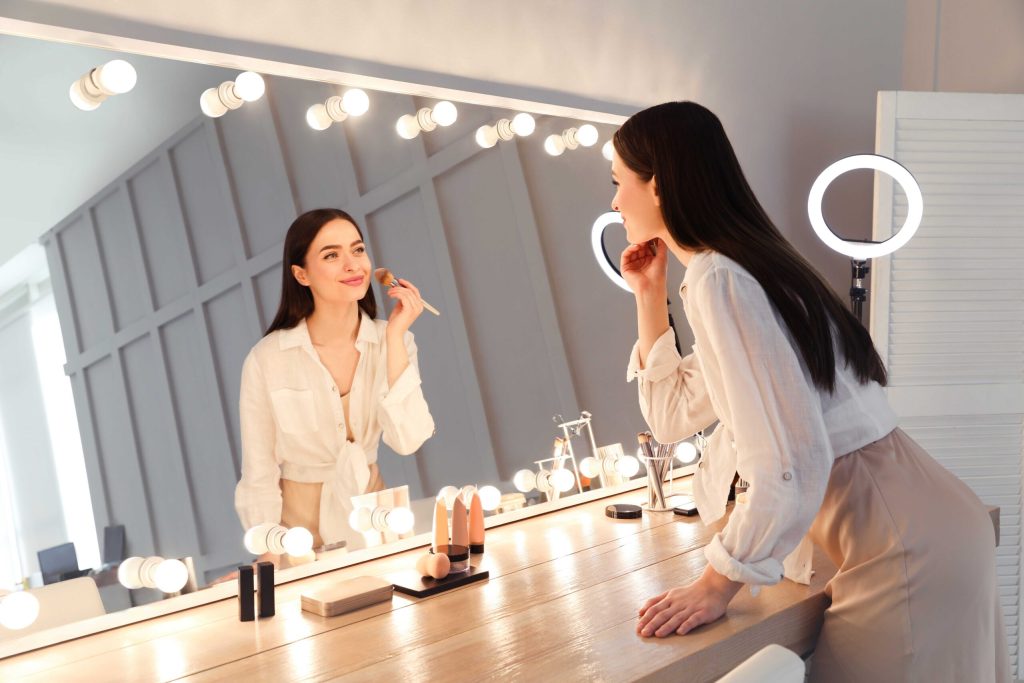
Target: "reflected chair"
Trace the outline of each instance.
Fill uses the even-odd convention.
[[[84,575],[90,570],[80,570],[78,565],[77,554],[73,543],[69,542],[53,547],[38,551],[37,556],[44,585],[52,584],[63,580],[77,578]]]

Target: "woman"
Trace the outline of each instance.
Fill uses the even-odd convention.
[[[720,618],[742,585],[771,585],[785,577],[808,583],[813,540],[840,569],[826,589],[831,599],[813,658],[811,678],[830,681],[1008,680],[1008,655],[996,587],[993,527],[984,507],[973,493],[900,430],[883,391],[887,374],[866,329],[773,225],[748,186],[721,123],[709,110],[688,101],[655,106],[631,117],[614,136],[613,182],[618,187],[611,207],[621,213],[630,246],[622,253],[621,272],[636,296],[639,338],[630,358],[629,377],[638,379],[641,409],[659,442],[675,442],[719,420],[694,481],[694,496],[705,524],[723,517],[731,481],[737,474],[749,483],[746,501],[735,506],[727,525],[706,548],[707,568],[696,582],[664,591],[642,605],[637,630],[643,637],[682,633]],[[667,320],[666,277],[669,251],[687,268],[680,293],[696,341],[692,354],[680,358]]]
[[[235,492],[235,506],[245,529],[266,522],[305,527],[313,533],[315,546],[346,540],[349,548],[362,546],[362,535],[348,527],[351,496],[384,488],[376,461],[380,438],[400,455],[413,454],[434,431],[434,423],[421,390],[416,347],[409,329],[424,308],[417,288],[404,279],[386,292],[396,303],[388,321],[375,320],[376,304],[370,284],[373,269],[359,228],[349,214],[336,209],[317,209],[300,215],[289,228],[284,244],[282,293],[278,312],[262,340],[255,345],[243,364],[240,397],[240,416],[243,454],[242,475]]]

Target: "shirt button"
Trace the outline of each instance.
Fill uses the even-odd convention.
[[[788,471],[783,473],[782,478],[787,481],[791,480],[792,478],[792,474]]]
[[[333,392],[337,392],[337,387],[335,386],[331,386],[331,391]]]

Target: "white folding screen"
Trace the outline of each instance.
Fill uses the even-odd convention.
[[[873,263],[870,331],[890,372],[889,396],[905,431],[972,488],[986,504],[1001,506],[1001,539],[997,554],[998,579],[1013,664],[1017,665],[1021,572],[1021,463],[1024,446],[1024,271],[1019,267],[1024,253],[1024,96],[935,93],[889,92],[879,93],[876,151],[905,165],[921,184],[926,210],[918,233],[906,247]],[[893,181],[882,176],[875,185],[874,240],[886,239],[902,226],[907,212],[906,198]]]

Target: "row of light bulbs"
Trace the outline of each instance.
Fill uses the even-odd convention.
[[[125,60],[116,59],[90,70],[71,85],[69,96],[76,107],[88,111],[96,109],[110,96],[130,92],[137,82],[137,74],[133,66]],[[206,115],[215,119],[241,107],[244,103],[257,101],[265,94],[266,86],[261,74],[246,70],[232,80],[206,90],[200,96],[200,109]],[[332,96],[324,102],[312,105],[306,112],[307,125],[320,132],[352,116],[359,117],[369,110],[369,99],[364,90],[353,88],[338,96]],[[396,123],[396,132],[404,139],[413,139],[422,132],[431,132],[437,128],[450,126],[457,120],[458,110],[452,102],[445,100],[400,117]],[[532,135],[536,126],[535,118],[524,111],[509,119],[503,118],[494,124],[480,126],[475,133],[475,140],[481,148],[491,148],[499,142]],[[545,152],[553,156],[558,156],[569,150],[596,145],[599,135],[597,128],[590,123],[565,129],[561,133],[548,135],[544,143]],[[602,153],[606,159],[611,160],[611,141],[602,146]]]

